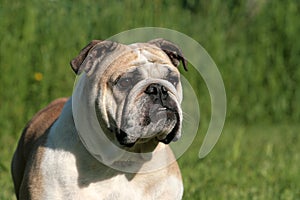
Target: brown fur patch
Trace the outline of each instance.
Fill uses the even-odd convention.
[[[60,98],[52,102],[45,108],[41,110],[30,120],[26,126],[23,131],[13,158],[11,167],[12,175],[14,183],[15,191],[17,199],[36,199],[28,194],[29,190],[31,194],[37,194],[41,192],[39,189],[32,186],[42,186],[42,179],[41,174],[32,174],[32,169],[35,169],[35,171],[39,171],[39,169],[44,148],[43,145],[45,143],[47,136],[47,131],[59,116],[65,103],[67,100],[67,98]]]

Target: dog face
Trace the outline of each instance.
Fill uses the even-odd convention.
[[[182,114],[180,104],[182,97],[180,79],[179,74],[177,69],[169,63],[161,63],[153,61],[150,62],[147,57],[147,51],[141,52],[139,59],[130,64],[132,67],[122,72],[116,72],[109,78],[108,86],[110,97],[107,97],[111,100],[104,105],[109,113],[110,125],[118,129],[114,131],[120,144],[127,146],[131,146],[138,142],[145,142],[154,138],[167,144],[172,140],[180,137],[180,130],[182,118]]]
[[[71,63],[73,70],[78,74],[83,71],[87,74],[81,89],[90,92],[82,94],[88,98],[88,104],[96,110],[98,120],[100,124],[106,126],[109,131],[105,132],[110,140],[122,146],[129,148],[137,144],[162,142],[167,144],[180,138],[181,134],[182,114],[180,104],[182,100],[182,90],[180,80],[180,74],[177,68],[181,60],[186,70],[186,62],[182,55],[181,51],[173,44],[162,39],[158,39],[145,43],[139,43],[128,45],[124,45],[109,41],[92,41]]]

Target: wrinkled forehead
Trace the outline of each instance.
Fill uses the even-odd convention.
[[[129,45],[128,46],[129,48],[133,50],[132,51],[136,53],[139,59],[138,60],[142,62],[149,62],[165,64],[172,64],[168,56],[159,48],[153,45],[145,43],[137,43]]]
[[[137,43],[128,45],[129,48],[117,57],[107,68],[105,72],[105,76],[111,77],[112,76],[117,76],[126,72],[132,71],[142,67],[143,69],[144,76],[152,76],[157,77],[170,71],[177,73],[179,73],[178,69],[172,63],[168,56],[159,48],[153,45],[145,43]]]

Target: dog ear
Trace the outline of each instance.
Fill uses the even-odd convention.
[[[72,68],[76,74],[79,74],[84,70],[87,74],[92,68],[96,57],[99,60],[103,60],[107,55],[115,51],[120,50],[125,46],[120,44],[119,43],[107,40],[102,41],[100,40],[92,40],[86,47],[82,49],[78,56],[71,61],[70,63]]]
[[[73,70],[76,74],[79,74],[80,73],[80,69],[79,71],[81,65],[87,56],[90,50],[91,49],[97,44],[103,41],[99,40],[92,40],[89,44],[80,51],[79,55],[70,61],[70,64]]]
[[[158,47],[164,51],[168,56],[174,65],[177,67],[181,64],[179,63],[182,62],[183,66],[185,71],[188,71],[187,66],[187,61],[184,57],[179,47],[171,42],[161,38],[160,38],[149,41],[148,43],[152,44]]]

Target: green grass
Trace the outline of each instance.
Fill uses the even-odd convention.
[[[58,96],[70,94],[73,81],[68,63],[78,52],[84,46],[93,39],[105,39],[113,35],[129,29],[148,26],[155,26],[173,29],[186,34],[196,40],[206,49],[218,66],[225,83],[228,100],[228,119],[237,119],[244,123],[255,123],[259,121],[278,122],[286,121],[298,123],[300,116],[300,91],[298,87],[300,80],[299,56],[300,48],[299,34],[300,30],[300,3],[296,0],[287,0],[283,2],[279,0],[265,1],[248,0],[244,1],[195,1],[186,0],[166,1],[162,0],[148,1],[115,0],[107,1],[102,0],[96,1],[81,0],[74,3],[69,0],[58,1],[44,0],[32,0],[16,1],[0,0],[0,84],[6,86],[9,90],[0,89],[0,104],[2,109],[0,115],[11,121],[15,121],[18,126],[31,116],[38,106]],[[35,72],[41,72],[44,76],[43,81],[37,82],[32,77]],[[1,119],[0,126],[9,129],[18,130]],[[198,85],[199,90],[206,90],[205,85]],[[192,72],[190,74],[191,79],[196,78]],[[18,98],[14,99],[16,93]]]
[[[232,124],[226,126],[222,136],[212,152],[203,160],[197,159],[197,153],[199,149],[199,145],[196,140],[191,148],[179,161],[183,175],[185,187],[185,194],[184,199],[260,199],[264,200],[269,199],[300,199],[300,176],[299,172],[300,156],[299,147],[300,143],[299,126],[277,125],[242,126]]]
[[[185,189],[184,198],[189,200],[198,199],[211,199],[215,200],[226,199],[234,200],[247,199],[259,199],[263,200],[272,199],[292,200],[300,198],[300,176],[299,172],[300,160],[300,153],[299,149],[300,143],[299,126],[291,125],[269,125],[243,126],[235,124],[226,125],[223,134],[214,149],[205,159],[201,160],[197,157],[201,142],[200,135],[184,155],[179,160],[179,164],[182,172]],[[15,145],[16,139],[14,136],[0,136],[0,148],[1,152],[0,163],[0,186],[1,188],[0,199],[5,200],[14,199],[12,184],[9,169],[10,162]]]
[[[74,2],[69,0],[26,0],[20,1],[0,0],[0,158],[0,200],[13,199],[12,181],[9,174],[11,157],[21,130],[33,114],[52,100],[58,97],[71,95],[75,77],[69,66],[69,61],[77,55],[78,51],[92,39],[105,39],[122,31],[138,27],[153,26],[168,28],[179,31],[195,39],[206,49],[218,66],[225,83],[228,107],[226,125],[224,132],[212,153],[202,161],[197,158],[200,136],[179,161],[183,172],[185,187],[185,199],[269,199],[299,199],[300,178],[297,171],[299,164],[299,150],[300,92],[299,88],[300,76],[300,42],[299,38],[300,28],[300,5],[298,0],[234,1],[215,1],[181,0],[172,1],[158,0],[151,1],[111,0],[82,0]],[[205,121],[210,118],[210,99],[205,85],[203,81],[195,87],[200,91],[201,118]],[[186,75],[192,82],[199,83],[199,79],[191,69]],[[36,78],[36,74],[42,74],[42,79]]]

